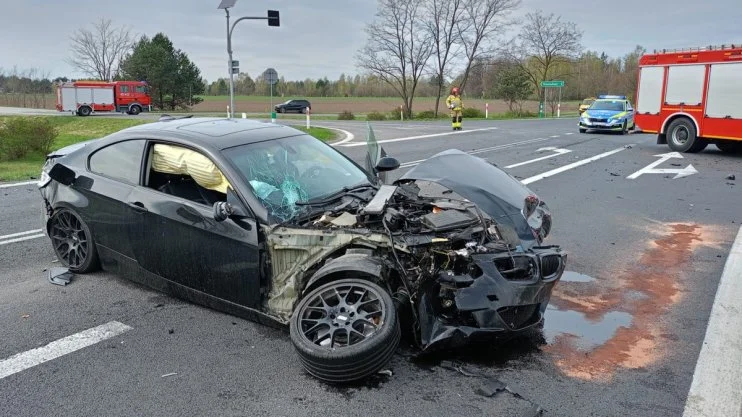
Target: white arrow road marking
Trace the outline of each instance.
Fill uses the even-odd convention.
[[[399,138],[383,140],[376,141],[380,144],[384,143],[404,141],[424,139],[436,137],[439,137],[455,135],[459,135],[478,132],[489,131],[499,129],[496,127],[489,128],[484,128],[451,132],[439,133],[433,134]],[[360,142],[348,143],[340,145],[341,146],[349,147],[358,146],[366,146],[366,141]]]
[[[131,330],[131,327],[116,321],[112,321],[107,323],[66,337],[52,342],[44,346],[14,355],[6,359],[0,360],[0,379],[4,378],[27,369],[76,351]]]
[[[680,169],[668,169],[670,168],[656,169],[655,167],[671,159],[676,158],[683,159],[683,156],[677,152],[672,152],[668,153],[655,155],[653,156],[660,157],[660,159],[635,172],[627,177],[627,179],[635,179],[644,174],[677,174],[672,179],[676,179],[692,175],[699,172],[690,163],[687,167]]]
[[[551,151],[555,154],[548,155],[530,160],[515,164],[504,167],[507,169],[525,165],[536,162],[548,159],[553,157],[571,152],[571,150],[558,148],[554,147],[545,147],[537,150],[536,152]]]
[[[535,176],[522,180],[521,182],[526,185],[540,180],[566,171],[589,163],[606,157],[617,153],[627,149],[627,146],[634,146],[632,145],[626,145],[626,146],[594,156],[590,158],[585,159],[560,167]]]

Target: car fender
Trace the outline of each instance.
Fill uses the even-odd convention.
[[[391,267],[386,260],[378,256],[374,256],[372,251],[368,249],[349,249],[345,254],[339,257],[329,260],[313,274],[307,283],[302,294],[306,294],[318,286],[336,279],[352,277],[355,278],[367,279],[382,284],[389,275]]]

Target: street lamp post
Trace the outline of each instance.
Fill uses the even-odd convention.
[[[227,32],[227,36],[228,66],[230,85],[229,89],[230,93],[230,105],[228,114],[231,119],[234,113],[234,80],[233,76],[235,72],[239,73],[239,63],[234,61],[233,60],[233,53],[231,43],[231,38],[235,25],[243,20],[268,20],[268,25],[278,27],[280,24],[279,11],[268,10],[267,17],[242,17],[234,21],[230,27],[230,19],[229,8],[233,7],[237,0],[222,0],[217,9],[224,9],[226,14]]]

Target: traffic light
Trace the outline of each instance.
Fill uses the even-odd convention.
[[[279,11],[275,10],[268,10],[268,22],[269,26],[273,26],[277,27],[281,25],[280,24]]]

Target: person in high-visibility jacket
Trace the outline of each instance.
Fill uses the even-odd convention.
[[[461,130],[462,120],[462,111],[464,107],[463,102],[460,96],[459,87],[452,87],[451,94],[447,97],[446,102],[447,107],[450,109],[451,113],[453,130]]]

